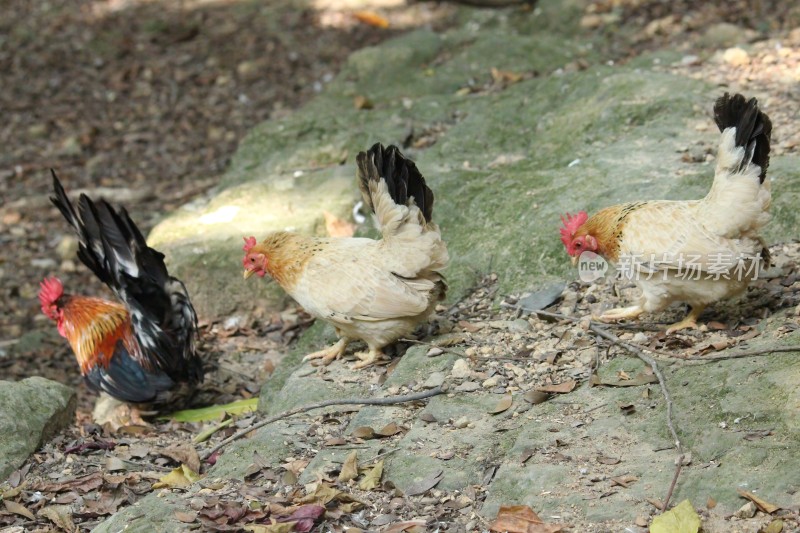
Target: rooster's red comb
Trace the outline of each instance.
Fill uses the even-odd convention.
[[[63,284],[58,278],[54,277],[46,278],[40,283],[39,299],[43,309],[46,307],[52,306],[63,294]]]
[[[243,252],[247,253],[255,246],[257,242],[255,237],[253,236],[249,236],[251,237],[245,237],[244,239],[245,243],[243,247]]]
[[[588,219],[588,215],[585,211],[581,211],[575,215],[567,213],[561,217],[563,226],[560,230],[561,238],[562,242],[567,246],[571,241],[572,237],[579,227],[585,223]]]

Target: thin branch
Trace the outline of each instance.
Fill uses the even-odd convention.
[[[676,467],[675,472],[662,507],[661,511],[664,512],[667,510],[669,502],[673,493],[675,487],[680,473],[682,468],[684,457],[682,453],[676,460]]]
[[[391,405],[424,399],[439,395],[445,392],[441,386],[425,391],[412,394],[379,398],[354,398],[330,400],[309,404],[292,409],[258,422],[244,429],[225,439],[206,452],[202,457],[204,461],[223,447],[255,430],[285,418],[313,410],[338,405]]]
[[[742,358],[756,356],[767,355],[775,353],[800,352],[800,346],[796,347],[789,347],[767,348],[761,350],[757,350],[728,354],[724,354],[708,356],[688,356],[684,357],[678,356],[673,356],[679,359],[701,361],[716,361],[721,360]]]

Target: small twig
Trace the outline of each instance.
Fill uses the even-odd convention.
[[[683,453],[676,459],[676,468],[669,488],[661,510],[663,512],[667,511],[668,505],[670,500],[677,482],[682,466],[684,458]]]
[[[774,353],[800,352],[800,346],[796,347],[787,347],[769,348],[758,350],[728,354],[724,354],[713,356],[688,356],[684,357],[678,356],[672,356],[679,359],[701,361],[715,361],[729,359],[734,359],[755,356],[768,355]]]
[[[442,386],[426,391],[412,394],[379,398],[354,398],[331,400],[309,404],[292,409],[258,422],[244,429],[225,439],[206,452],[201,458],[205,460],[223,447],[255,430],[282,419],[298,414],[321,408],[338,405],[391,405],[429,398],[444,393]]]

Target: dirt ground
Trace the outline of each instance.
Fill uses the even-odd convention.
[[[77,387],[80,403],[75,424],[44,447],[13,479],[22,488],[14,498],[34,513],[46,505],[82,505],[60,526],[88,530],[112,513],[151,492],[153,483],[179,464],[197,461],[185,442],[200,426],[189,423],[163,422],[110,434],[90,420],[95,395],[84,386],[71,352],[39,310],[36,295],[40,278],[57,271],[67,287],[78,287],[100,295],[104,290],[61,244],[68,232],[65,223],[46,200],[52,185],[48,169],[55,168],[68,190],[102,194],[126,206],[145,233],[167,212],[203,194],[217,183],[239,141],[254,124],[290,113],[324,88],[351,51],[386,40],[417,23],[443,28],[453,20],[453,7],[438,4],[359,6],[355,3],[306,5],[190,0],[175,2],[107,0],[8,1],[0,25],[0,105],[5,119],[0,127],[0,194],[4,200],[0,215],[0,374],[11,381],[38,374]],[[800,68],[800,28],[791,31],[800,21],[790,2],[711,2],[697,8],[694,2],[665,3],[654,1],[622,2],[622,18],[643,28],[634,50],[621,44],[609,59],[626,61],[644,49],[687,46],[712,20],[739,24],[752,32],[752,50],[746,59],[717,62],[689,59],[678,69],[738,90],[743,85],[765,97],[776,131],[788,132],[775,140],[774,153],[798,153],[800,138],[796,124],[800,102],[799,86],[785,82],[786,73]],[[237,316],[217,324],[204,323],[201,350],[214,361],[197,404],[221,403],[255,396],[293,340],[311,323],[300,308],[254,317]],[[506,363],[520,366],[519,378],[559,384],[565,376],[587,375],[595,360],[575,351],[568,367],[546,359],[524,364],[524,359],[547,351],[547,346],[528,347],[523,338],[490,323],[516,320],[516,310],[493,306],[498,300],[513,308],[519,295],[497,297],[490,277],[467,300],[439,311],[439,327],[466,336],[470,346],[458,348],[491,375],[513,376]],[[397,520],[425,516],[466,529],[486,527],[473,512],[482,494],[420,496],[401,502],[386,492],[360,495],[371,499],[370,512],[332,518],[333,528],[379,526],[376,516],[391,515]],[[775,248],[776,256],[784,259],[781,271],[753,286],[748,303],[758,317],[798,305],[797,245]],[[619,299],[611,286],[591,290],[574,283],[552,311],[586,312]],[[667,339],[647,331],[647,324],[632,333],[621,327],[616,333],[659,350],[715,351],[692,332]],[[706,315],[721,344],[732,345],[754,325],[729,321],[712,313]],[[261,469],[234,491],[237,504],[254,491],[266,491],[286,473]],[[59,522],[54,518],[32,518],[0,508],[0,525],[45,531]],[[588,2],[583,26],[600,30],[617,2]],[[198,510],[203,527],[237,530],[246,513],[220,521],[202,501]],[[393,23],[388,29],[362,22],[353,13],[373,8]],[[253,421],[245,416],[215,436],[216,441]],[[109,464],[102,451],[114,447],[126,464]],[[659,323],[677,319],[680,310],[659,317]],[[786,327],[797,328],[796,318]]]

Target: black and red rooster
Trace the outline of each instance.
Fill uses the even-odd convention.
[[[66,293],[60,280],[52,276],[42,281],[39,296],[43,313],[56,322],[59,333],[68,340],[77,358],[81,372],[90,387],[124,402],[162,406],[188,397],[203,379],[202,362],[195,349],[197,318],[184,284],[169,275],[161,253],[147,246],[145,239],[124,208],[117,211],[104,200],[94,202],[84,194],[79,197],[77,213],[56,175],[52,170],[55,195],[50,198],[76,232],[79,243],[78,258],[117,295],[119,302]]]

